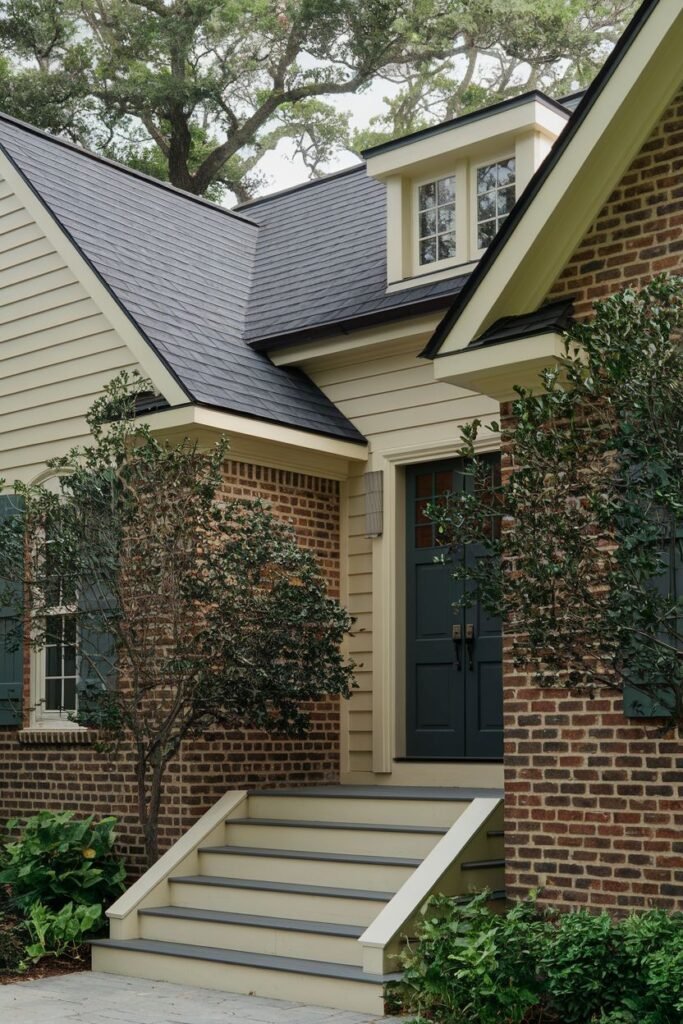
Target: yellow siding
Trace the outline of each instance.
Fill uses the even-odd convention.
[[[31,481],[43,470],[47,459],[62,454],[88,437],[84,415],[105,383],[123,369],[135,369],[138,362],[6,181],[0,177],[0,475],[10,482],[16,479]]]
[[[400,462],[411,461],[410,452],[416,452],[415,462],[423,461],[432,447],[437,457],[445,457],[444,446],[452,438],[452,454],[457,450],[460,424],[473,418],[498,415],[498,405],[488,399],[434,380],[432,363],[417,358],[418,345],[414,344],[411,350],[382,357],[355,359],[347,364],[316,368],[307,365],[307,371],[328,396],[368,439],[370,446],[369,470],[386,467],[386,459],[400,457]],[[357,619],[350,649],[355,660],[360,663],[357,671],[358,688],[352,696],[348,713],[348,735],[341,740],[346,744],[346,759],[351,773],[370,773],[373,769],[373,674],[378,672],[378,661],[387,653],[373,648],[373,587],[382,595],[384,582],[373,573],[373,547],[385,543],[385,539],[367,539],[364,534],[364,494],[363,471],[359,469],[349,482],[348,493],[347,581],[349,609]],[[396,624],[400,644],[403,633],[401,622]],[[385,508],[385,521],[393,511]],[[375,557],[375,567],[382,560]]]

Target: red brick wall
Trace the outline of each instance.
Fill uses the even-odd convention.
[[[523,895],[530,887],[543,886],[543,899],[565,908],[580,906],[622,912],[651,905],[680,909],[683,905],[683,739],[678,731],[662,734],[661,722],[635,722],[622,716],[620,695],[606,691],[591,699],[558,689],[539,689],[508,663],[504,671],[506,848],[506,883],[510,896]],[[574,296],[577,316],[589,316],[593,302],[627,285],[642,286],[660,271],[683,272],[683,95],[679,94],[604,207],[548,297]],[[504,425],[510,423],[510,405],[502,410]],[[504,473],[510,471],[509,456],[503,452]]]
[[[640,287],[661,272],[681,273],[683,269],[683,89],[668,109],[606,203],[550,292],[548,299],[574,296],[576,316],[584,317],[590,313],[594,301],[628,285]]]
[[[231,733],[217,730],[203,740],[186,743],[166,779],[160,831],[162,850],[169,846],[228,789],[337,782],[339,774],[339,699],[331,697],[312,708],[312,724],[307,738],[297,741],[280,740],[259,732]],[[74,809],[80,814],[114,814],[119,818],[120,846],[133,876],[143,867],[143,847],[137,823],[135,787],[130,751],[124,752],[115,765],[95,750],[90,733],[41,735],[0,726],[0,824],[13,815],[27,816],[41,809]],[[225,466],[225,495],[250,498],[260,496],[267,500],[277,514],[292,522],[303,545],[314,550],[326,573],[331,595],[339,594],[339,483],[291,472],[230,461]],[[25,706],[31,704],[28,657],[25,670]]]

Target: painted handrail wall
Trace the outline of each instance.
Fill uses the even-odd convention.
[[[393,955],[397,950],[400,937],[432,893],[439,892],[449,895],[465,895],[461,865],[465,861],[486,856],[488,844],[488,829],[495,825],[502,826],[503,798],[478,798],[474,799],[370,925],[358,940],[363,948],[363,969],[366,973],[381,974],[396,968],[392,963]]]
[[[110,923],[110,937],[114,939],[130,939],[138,936],[138,910],[170,904],[168,878],[175,874],[193,874],[198,872],[198,851],[200,846],[220,844],[223,840],[225,821],[238,809],[247,798],[247,791],[229,791],[201,816],[189,830],[106,911]]]

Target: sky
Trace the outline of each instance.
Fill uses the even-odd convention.
[[[267,154],[259,163],[259,168],[268,178],[267,184],[258,191],[260,195],[267,194],[296,185],[310,179],[310,174],[300,157],[295,154],[291,145],[287,140],[281,140],[275,150]],[[363,128],[368,125],[372,117],[383,112],[384,108],[383,98],[392,92],[392,84],[385,81],[374,81],[368,90],[361,94],[352,94],[326,100],[339,109],[351,112],[353,127]],[[354,154],[342,152],[324,168],[326,173],[350,166],[358,162],[358,157]]]

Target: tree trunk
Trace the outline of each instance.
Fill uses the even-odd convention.
[[[138,813],[143,833],[145,850],[146,868],[151,868],[159,858],[158,829],[158,824],[161,802],[164,765],[160,763],[152,763],[151,778],[148,782],[146,767],[143,759],[139,758],[136,773],[138,804]]]

